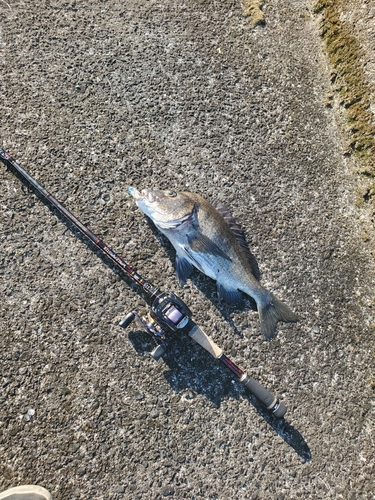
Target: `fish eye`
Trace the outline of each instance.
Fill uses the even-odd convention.
[[[167,192],[168,196],[173,197],[177,196],[177,193],[175,191],[171,190]]]

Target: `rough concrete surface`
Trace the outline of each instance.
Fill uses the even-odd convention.
[[[135,324],[126,332],[117,324],[131,309],[145,310],[142,298],[1,164],[0,274],[0,491],[19,484],[36,483],[48,488],[56,499],[295,499],[374,499],[374,291],[375,272],[370,243],[362,240],[364,226],[368,235],[366,207],[357,207],[357,183],[351,158],[344,157],[345,141],[336,123],[335,110],[324,105],[331,83],[316,16],[308,0],[267,0],[263,6],[265,25],[252,28],[238,1],[56,0],[1,0],[0,5],[1,97],[0,145],[96,233],[154,283],[177,294],[190,305],[194,318],[236,362],[282,399],[289,409],[284,421],[273,420],[218,363],[188,339],[172,336],[168,356],[157,363],[146,354],[151,345]],[[277,337],[268,343],[261,337],[258,316],[247,302],[239,306],[218,305],[215,284],[197,271],[181,290],[174,274],[174,251],[146,220],[125,191],[128,185],[192,190],[227,204],[239,221],[258,260],[264,284],[299,313],[298,324],[279,324]]]

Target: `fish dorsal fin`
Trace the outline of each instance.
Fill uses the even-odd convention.
[[[252,273],[257,280],[261,279],[260,278],[260,273],[259,269],[258,264],[255,257],[251,252],[246,241],[244,233],[237,223],[236,219],[232,215],[225,205],[223,205],[219,200],[213,203],[214,208],[221,214],[225,221],[228,225],[231,231],[235,237],[238,243],[243,249],[251,267]]]

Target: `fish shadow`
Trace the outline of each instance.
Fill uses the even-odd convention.
[[[257,412],[288,445],[306,462],[310,462],[312,458],[310,449],[300,432],[296,429],[284,418],[278,419],[264,407],[255,396],[248,392],[240,382],[232,377],[229,371],[214,358],[186,335],[177,332],[167,335],[167,352],[159,362],[163,362],[167,368],[163,375],[173,391],[193,403],[197,395],[201,395],[209,401],[213,408],[219,408],[223,400],[230,398],[237,400],[243,399],[249,402]],[[133,331],[129,333],[129,340],[139,355],[145,355],[155,347],[153,340],[144,331]]]
[[[257,311],[256,303],[253,299],[244,295],[241,301],[230,304],[219,300],[215,281],[199,272],[198,270],[194,270],[192,274],[189,278],[193,284],[214,306],[228,324],[234,334],[240,337],[243,337],[243,333],[237,327],[232,317],[233,314],[243,312],[247,310]]]

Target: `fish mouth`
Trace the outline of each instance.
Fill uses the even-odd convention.
[[[141,195],[142,195],[144,200],[146,200],[150,203],[153,203],[158,200],[158,197],[155,195],[150,191],[146,189],[145,189],[141,191]]]
[[[140,193],[136,188],[132,187],[129,187],[127,191],[132,196],[138,201],[142,201],[146,200],[150,203],[154,203],[157,199],[157,197],[150,191],[146,189],[143,189]]]

